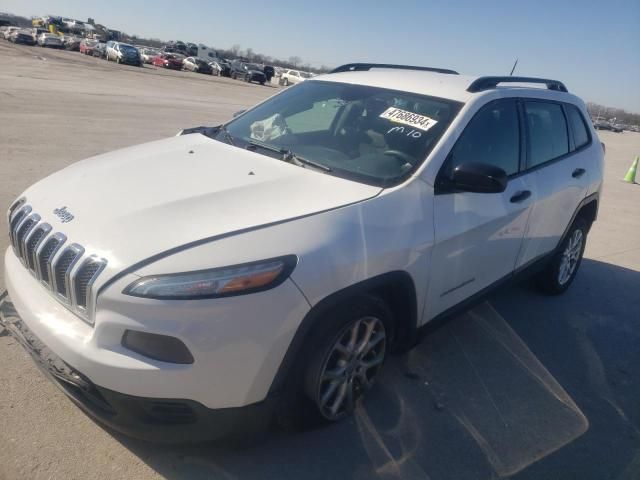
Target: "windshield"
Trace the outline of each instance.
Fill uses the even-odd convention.
[[[250,70],[252,70],[261,71],[262,69],[259,65],[255,64],[246,64],[246,67]]]
[[[375,185],[386,186],[397,183],[406,177],[421,164],[462,106],[458,102],[415,94],[366,86],[320,81],[301,83],[270,99],[227,124],[224,131],[215,136],[221,141],[232,139],[235,145],[244,148],[251,146],[251,142],[290,151],[294,154],[331,170],[331,174]],[[267,148],[255,148],[255,152],[273,155]]]
[[[310,74],[306,72],[300,72],[300,76],[303,78],[311,78],[311,74]]]
[[[120,44],[120,50],[126,53],[137,53],[137,51],[135,47],[128,45]]]

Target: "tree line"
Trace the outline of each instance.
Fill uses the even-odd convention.
[[[628,112],[624,109],[608,107],[591,102],[587,102],[587,106],[588,112],[593,119],[603,119],[609,121],[613,121],[617,124],[632,125],[640,126],[640,114]]]

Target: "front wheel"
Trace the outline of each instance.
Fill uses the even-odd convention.
[[[547,267],[538,276],[538,285],[544,292],[555,295],[563,293],[567,290],[575,278],[583,257],[589,226],[583,218],[577,217],[563,241]]]
[[[321,322],[323,331],[313,335],[308,362],[304,376],[304,391],[315,407],[314,411],[320,419],[326,422],[335,422],[351,414],[355,408],[357,400],[365,395],[373,385],[382,367],[388,348],[389,337],[392,330],[392,316],[383,301],[371,296],[358,297],[334,310]]]
[[[282,82],[282,85],[286,87],[287,86],[289,85],[289,82],[287,78],[284,78]]]

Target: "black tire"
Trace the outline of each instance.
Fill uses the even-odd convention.
[[[306,429],[341,420],[351,414],[358,400],[363,397],[373,384],[383,364],[393,339],[394,327],[393,316],[384,302],[376,297],[368,295],[363,295],[353,298],[323,313],[306,337],[307,339],[289,376],[287,391],[282,405],[276,414],[278,423],[283,428]],[[336,363],[336,359],[342,354],[335,348],[338,342],[344,343],[345,336],[351,336],[353,329],[366,335],[368,327],[373,324],[371,336],[362,338],[378,338],[382,332],[382,339],[377,340],[371,350],[356,352],[354,347],[352,359],[344,364]],[[334,406],[344,384],[346,399],[335,413],[328,412],[327,401],[333,399]],[[336,365],[345,370],[338,379],[331,380],[327,387],[327,373]],[[361,362],[372,362],[376,363],[362,372]],[[321,398],[328,395],[323,408]],[[366,377],[366,386],[360,379]],[[335,395],[327,392],[332,388]],[[369,343],[363,341],[362,345]]]
[[[575,278],[580,266],[586,244],[589,225],[587,221],[581,217],[577,217],[571,226],[566,236],[554,254],[552,259],[543,271],[538,274],[537,279],[537,284],[540,290],[548,294],[557,295],[564,293],[569,287]],[[578,237],[580,241],[578,246],[576,245]]]
[[[261,83],[260,81],[260,85],[265,86],[265,82],[263,80]]]

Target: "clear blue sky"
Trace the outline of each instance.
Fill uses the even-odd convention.
[[[508,74],[515,58],[520,58],[516,74],[556,78],[564,81],[570,90],[584,99],[640,113],[640,0],[506,1],[402,1],[322,0],[318,1],[260,0],[207,1],[203,0],[115,0],[98,2],[67,0],[0,0],[0,10],[23,15],[59,15],[86,20],[89,16],[111,28],[133,34],[164,39],[179,39],[224,48],[237,44],[261,53],[281,58],[298,56],[315,66],[325,65],[332,66],[353,61],[391,62],[454,68],[464,74]]]

